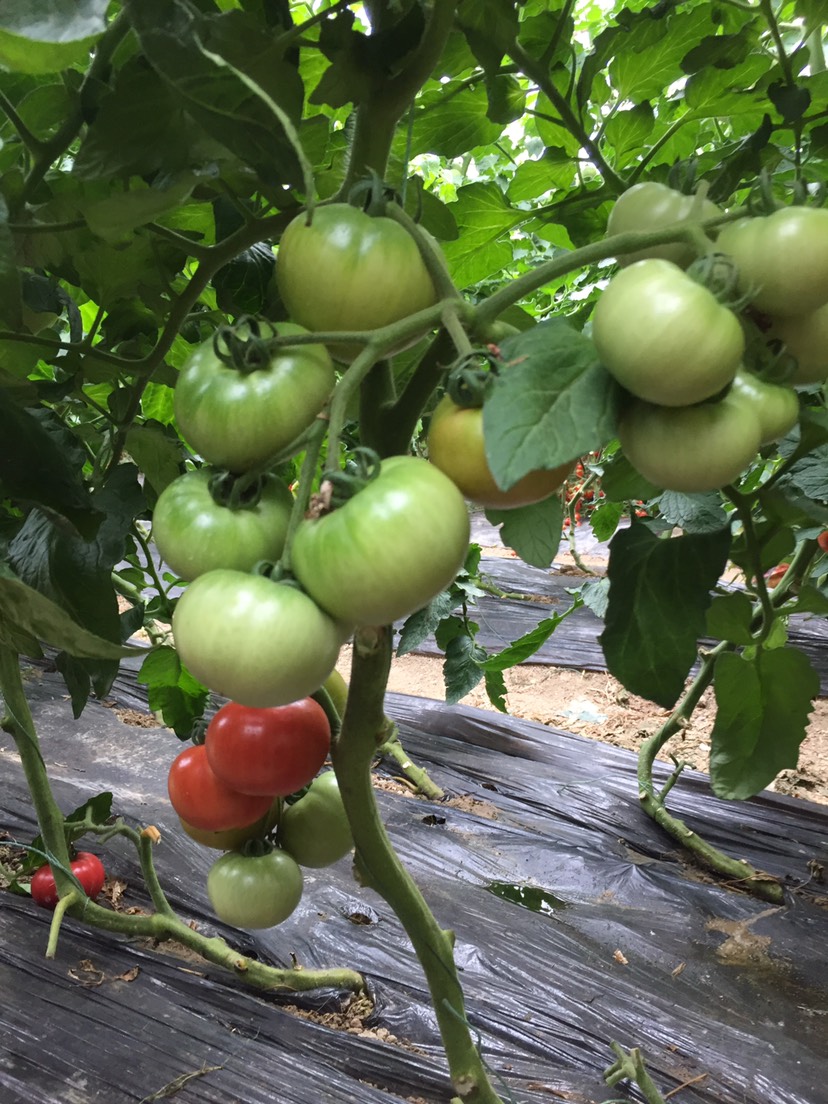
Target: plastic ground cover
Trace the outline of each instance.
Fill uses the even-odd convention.
[[[605,1087],[600,1073],[612,1060],[610,1040],[642,1047],[655,1082],[674,1104],[815,1104],[828,1099],[828,888],[815,879],[828,864],[828,819],[825,808],[770,793],[739,805],[712,798],[704,776],[688,771],[670,795],[671,809],[717,845],[783,879],[790,893],[778,909],[705,880],[637,806],[634,755],[541,725],[395,694],[387,702],[407,750],[457,802],[435,803],[384,790],[377,795],[389,831],[442,926],[455,930],[469,1018],[504,1101],[528,1104],[642,1099],[630,1086]],[[452,1095],[434,1018],[418,964],[396,918],[376,894],[355,884],[347,859],[326,871],[308,871],[304,900],[290,921],[268,932],[241,933],[214,922],[204,880],[215,855],[181,834],[166,798],[166,769],[181,745],[168,731],[123,725],[114,711],[94,702],[75,723],[58,676],[37,671],[27,686],[59,802],[66,811],[103,789],[113,792],[115,811],[133,825],[156,824],[164,837],[155,854],[160,877],[176,909],[206,932],[219,932],[245,951],[281,966],[348,967],[363,971],[376,1004],[373,1024],[391,1031],[406,1047],[333,1029],[285,1010],[286,997],[259,993],[227,973],[169,952],[65,923],[55,960],[43,959],[50,916],[23,898],[0,893],[0,1101],[4,1104],[117,1104],[147,1101],[177,1080],[176,1104],[386,1104],[407,1099],[445,1104]],[[3,774],[0,823],[15,839],[30,840],[36,830],[26,786],[9,737],[0,734]],[[127,905],[146,905],[136,858],[127,844],[113,840],[103,852],[109,873],[128,882]],[[125,705],[139,705],[142,691],[125,670],[110,696]],[[320,1010],[339,1007],[343,994],[327,992],[292,1002]]]

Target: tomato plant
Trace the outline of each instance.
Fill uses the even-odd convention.
[[[321,868],[337,862],[354,848],[350,827],[334,771],[326,771],[314,779],[306,793],[298,800],[284,809],[279,827],[278,839],[280,844],[302,867]]]
[[[291,444],[313,422],[329,398],[335,382],[335,371],[326,347],[314,344],[273,347],[241,328],[217,334],[197,347],[181,370],[175,386],[175,415],[180,431],[190,446],[209,464],[235,472],[244,472],[260,465]],[[308,333],[303,327],[287,322],[272,325],[274,336],[287,338]]]
[[[685,407],[661,407],[639,401],[632,403],[622,416],[619,426],[619,437],[624,453],[635,468],[655,486],[685,493],[698,493],[719,488],[735,480],[753,459],[758,451],[762,434],[756,412],[731,390],[722,400]]]
[[[311,331],[365,331],[379,328],[430,306],[435,300],[435,290],[414,238],[400,225],[388,217],[375,217],[347,203],[335,203],[315,209],[311,223],[305,214],[298,215],[285,230],[278,249],[276,274],[279,291],[290,316]],[[338,346],[334,352],[350,359],[357,345]]]
[[[172,762],[168,775],[168,794],[172,805],[179,818],[195,829],[214,832],[247,827],[267,814],[271,807],[274,795],[253,795],[241,793],[233,789],[214,773],[209,763],[205,746],[201,744],[188,747],[181,751]]]
[[[796,206],[780,209],[767,216],[739,220],[725,226],[718,235],[717,248],[732,258],[739,271],[739,285],[754,307],[774,317],[804,316],[828,303],[828,210]]]
[[[799,400],[796,392],[791,388],[768,382],[748,372],[739,370],[731,385],[735,396],[752,409],[758,419],[760,425],[762,445],[773,443],[786,435],[799,420]]]
[[[272,476],[262,479],[255,501],[232,508],[215,501],[209,487],[216,473],[203,469],[184,474],[170,483],[160,495],[154,511],[152,533],[161,557],[178,576],[189,581],[218,567],[248,572],[258,561],[278,561],[284,547],[293,499],[286,485]]]
[[[70,864],[70,869],[81,885],[87,897],[92,900],[96,899],[101,891],[106,877],[104,867],[98,856],[89,852],[78,852]],[[44,864],[32,875],[30,887],[32,898],[39,906],[53,910],[57,905],[59,898],[54,875],[49,864]]]
[[[322,707],[310,697],[286,705],[264,709],[257,709],[230,702],[219,709],[210,722],[205,737],[207,760],[217,776],[234,789],[247,794],[286,796],[301,789],[313,779],[329,754],[331,734],[330,725]]]
[[[607,222],[607,235],[613,235],[631,231],[642,231],[659,229],[675,223],[691,220],[700,221],[721,215],[721,209],[709,200],[699,196],[685,195],[657,181],[645,181],[634,185],[622,193],[613,206]],[[618,262],[622,267],[647,258],[663,259],[685,268],[698,256],[691,243],[671,242],[618,256]]]
[[[280,799],[276,799],[267,813],[249,824],[234,828],[218,829],[204,829],[198,828],[179,817],[179,822],[184,833],[201,845],[217,850],[226,851],[241,850],[247,841],[262,839],[270,833],[278,824],[281,804]]]
[[[572,466],[568,463],[552,470],[537,470],[529,473],[506,490],[501,489],[495,481],[486,459],[482,407],[464,407],[457,404],[448,394],[440,400],[432,415],[427,438],[428,456],[430,462],[447,475],[469,501],[488,507],[503,509],[513,508],[543,500],[560,489]]]
[[[275,849],[263,854],[226,853],[215,862],[208,873],[207,884],[208,895],[217,917],[224,922],[240,928],[251,929],[269,928],[281,923],[291,915],[301,900],[303,888],[303,876],[300,868],[291,856],[282,850]]]
[[[178,603],[173,616],[173,631],[176,647],[190,672],[208,687],[241,704],[262,708],[287,704],[318,689],[334,667],[346,630],[318,607],[312,599],[291,585],[276,583],[263,576],[221,569],[203,574],[190,584]]]
[[[822,382],[828,379],[828,303],[807,314],[772,318],[765,336],[782,343],[784,351],[795,360],[795,367],[788,383],[803,386]]]
[[[313,599],[335,618],[358,625],[387,624],[422,607],[454,579],[466,556],[470,530],[468,512],[462,496],[450,479],[425,460],[408,456],[396,456],[382,461],[379,473],[342,506],[322,518],[304,520],[298,528],[292,550],[291,568]]]
[[[712,293],[671,262],[659,259],[640,260],[617,274],[602,293],[593,313],[592,333],[601,361],[618,382],[636,397],[663,406],[687,406],[718,394],[733,378],[744,354],[745,340],[741,326],[735,314],[716,300]]]

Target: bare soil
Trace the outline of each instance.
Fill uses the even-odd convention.
[[[669,712],[648,701],[630,694],[608,673],[527,664],[506,672],[508,711],[514,715],[637,752],[643,740],[663,723]],[[783,771],[768,789],[828,805],[828,698],[817,700],[796,769]],[[441,700],[445,699],[441,658],[408,654],[393,661],[388,689],[392,691]],[[683,733],[668,744],[659,757],[669,762],[671,753],[699,771],[708,770],[709,740],[716,709],[711,691],[706,692]],[[463,699],[463,704],[494,711],[481,684]],[[347,679],[350,665],[350,649],[344,649],[338,666]],[[578,570],[572,560],[563,555],[558,562],[574,573]],[[501,547],[484,548],[486,556],[509,554]],[[600,558],[586,564],[598,572],[603,566]]]

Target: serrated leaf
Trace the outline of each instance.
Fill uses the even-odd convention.
[[[658,498],[659,514],[665,521],[690,533],[701,533],[719,531],[727,522],[727,516],[724,510],[720,494],[716,492],[701,494],[689,495],[678,492],[666,491]]]
[[[411,155],[416,156],[429,153],[448,158],[457,157],[477,147],[488,145],[501,137],[502,125],[488,118],[488,100],[471,89],[449,82],[433,92],[424,92],[419,99],[413,122]]]
[[[819,692],[819,678],[806,655],[797,649],[785,647],[769,651],[761,650],[752,659],[726,652],[716,660],[714,687],[717,704],[717,713],[711,737],[710,769],[712,789],[719,798],[742,800],[751,797],[767,786],[783,769],[796,767],[801,743],[804,738],[814,699]]]
[[[739,591],[726,595],[721,595],[714,597],[707,611],[706,622],[708,635],[718,640],[725,640],[735,644],[748,645],[753,643],[753,635],[750,627],[754,617],[753,603],[745,593]]]
[[[601,488],[608,501],[621,503],[641,501],[648,501],[661,493],[659,488],[650,483],[634,469],[627,458],[622,453],[617,453],[605,464],[601,479]]]
[[[202,716],[210,692],[190,674],[181,662],[173,647],[163,645],[147,655],[136,677],[137,683],[148,686],[148,702],[151,710],[161,715],[166,725],[171,728],[182,738],[190,737],[194,725]]]
[[[547,193],[556,189],[569,187],[573,180],[575,171],[572,157],[563,148],[547,148],[540,159],[523,161],[518,166],[508,186],[507,194],[511,203],[518,203],[538,200]]]
[[[522,334],[509,337],[500,345],[505,368],[499,373],[484,405],[483,420],[487,459],[496,482],[506,490],[533,469],[554,469],[606,444],[615,434],[616,414],[620,391],[617,384],[600,364],[592,342],[558,318],[541,323]]]
[[[690,11],[675,12],[666,19],[658,20],[638,19],[623,42],[623,46],[610,63],[609,71],[611,82],[620,99],[638,103],[656,98],[674,81],[682,75],[681,61],[687,54],[712,27],[709,8],[703,6]]]
[[[525,634],[495,655],[490,655],[478,664],[484,672],[504,671],[525,662],[539,649],[566,618],[582,605],[581,598],[576,596],[571,607],[562,613],[541,620],[536,627]]]
[[[551,565],[560,548],[563,517],[563,505],[558,495],[553,495],[540,502],[508,510],[486,509],[485,514],[488,521],[500,529],[500,538],[503,544],[512,549],[526,563],[537,568],[546,568]]]
[[[163,490],[181,474],[182,455],[179,442],[168,435],[160,424],[151,422],[132,426],[126,435],[125,449],[134,460],[156,494],[160,495]]]
[[[653,110],[648,101],[615,113],[608,122],[605,130],[606,138],[615,150],[617,161],[621,164],[627,164],[631,159],[630,155],[639,152],[645,147],[654,127],[655,121]]]
[[[589,517],[589,523],[597,540],[603,543],[607,542],[614,534],[625,511],[625,505],[621,502],[604,501],[592,511]]]
[[[696,656],[697,642],[706,629],[705,615],[711,601],[711,592],[725,568],[731,543],[730,531],[726,528],[717,533],[659,539],[643,524],[634,522],[628,530],[620,530],[611,541],[608,571],[610,589],[605,628],[600,638],[609,672],[630,691],[669,709],[676,703]]]
[[[525,214],[511,207],[499,187],[492,183],[474,183],[458,189],[456,202],[450,208],[458,227],[458,239],[443,243],[443,251],[453,279],[460,289],[473,285],[502,270],[511,263],[513,251],[508,232],[525,218]]]
[[[807,496],[828,503],[828,446],[821,446],[798,460],[789,471],[786,476],[786,481],[791,483]]]
[[[508,709],[506,703],[506,698],[507,688],[503,676],[501,672],[492,672],[486,671],[484,674],[484,683],[489,701],[500,711],[504,713],[508,713]]]
[[[610,585],[608,578],[604,577],[586,581],[578,590],[584,606],[591,610],[596,616],[603,620],[605,618],[608,605]]]
[[[486,651],[476,643],[473,636],[463,633],[451,638],[445,650],[445,658],[443,670],[447,703],[454,704],[458,702],[475,688],[484,676],[480,662],[486,658]]]
[[[407,618],[403,625],[397,646],[396,653],[398,657],[410,653],[432,634],[443,620],[449,616],[456,603],[448,591],[444,591],[436,596],[424,607]]]

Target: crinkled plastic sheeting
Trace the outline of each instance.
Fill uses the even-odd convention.
[[[469,1019],[504,1100],[525,1104],[642,1099],[629,1085],[607,1090],[600,1073],[612,1060],[610,1040],[643,1047],[655,1082],[679,1104],[820,1104],[828,1081],[828,899],[825,885],[809,880],[828,860],[828,819],[821,807],[772,794],[732,806],[712,798],[703,776],[688,771],[671,795],[671,807],[714,843],[782,878],[791,891],[780,908],[706,882],[638,808],[633,755],[537,724],[393,694],[388,703],[407,749],[451,795],[468,797],[463,808],[383,791],[377,797],[392,837],[442,925],[455,931]],[[113,791],[115,810],[133,825],[157,824],[164,837],[156,852],[158,871],[176,909],[206,932],[219,931],[243,950],[282,966],[351,967],[364,972],[376,1002],[375,1022],[416,1050],[329,1028],[286,1012],[284,997],[263,995],[216,968],[66,921],[54,961],[43,959],[50,916],[22,897],[0,895],[0,1100],[5,1104],[123,1104],[146,1100],[179,1077],[210,1069],[177,1089],[176,1104],[386,1104],[410,1098],[443,1104],[452,1096],[438,1034],[418,963],[394,915],[376,894],[355,884],[347,859],[326,871],[308,871],[304,901],[286,924],[265,933],[239,933],[214,922],[206,897],[204,880],[214,855],[179,832],[165,795],[167,767],[181,745],[168,731],[124,726],[113,711],[93,702],[75,723],[58,676],[37,674],[30,683],[32,707],[60,804],[66,811],[102,789]],[[31,805],[10,739],[3,736],[2,823],[15,838],[30,839],[35,829]],[[147,905],[135,855],[125,842],[113,839],[104,852],[109,873],[129,882],[126,905]],[[301,1000],[306,1007],[337,1007],[342,994],[322,993]],[[139,692],[125,674],[112,696],[133,705]]]

